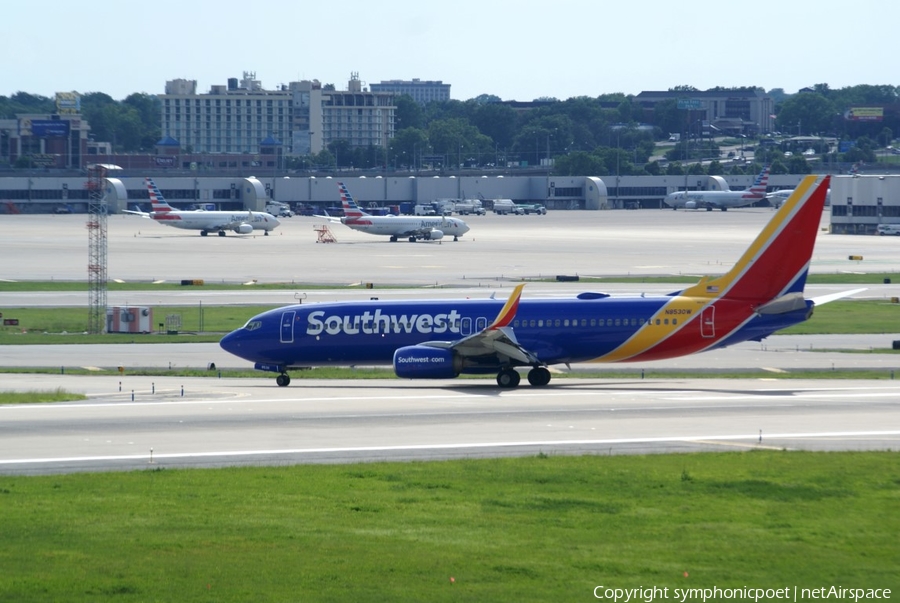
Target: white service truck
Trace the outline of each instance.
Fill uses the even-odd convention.
[[[265,211],[270,214],[277,217],[290,217],[294,215],[288,204],[269,200],[265,207]]]
[[[520,207],[511,199],[495,199],[493,203],[493,210],[495,214],[502,215],[510,214],[519,215],[524,214],[524,210]]]

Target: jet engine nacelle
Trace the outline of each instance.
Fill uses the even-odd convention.
[[[443,231],[434,229],[428,233],[426,238],[429,240],[440,240],[444,235]]]
[[[402,347],[394,351],[393,364],[396,375],[401,378],[416,379],[430,379],[453,378],[457,377],[461,371],[462,365],[462,358],[451,350],[442,348],[438,348],[422,345]]]
[[[685,204],[685,208],[688,209],[696,209],[697,205],[696,201],[686,201]]]
[[[242,234],[250,234],[253,230],[253,226],[246,223],[242,223],[233,229],[235,233]]]

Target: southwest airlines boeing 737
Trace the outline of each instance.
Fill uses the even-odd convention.
[[[124,212],[151,219],[165,225],[182,229],[199,230],[201,236],[206,236],[210,232],[217,232],[219,236],[225,236],[227,229],[239,234],[248,234],[261,229],[265,235],[280,225],[279,221],[269,213],[249,211],[237,212],[197,210],[178,210],[168,204],[151,178],[145,179],[151,203],[151,212],[124,210]]]
[[[750,188],[745,191],[679,191],[671,193],[664,199],[665,203],[675,209],[681,208],[690,209],[705,208],[708,212],[716,208],[726,211],[730,208],[746,206],[765,199],[769,173],[769,166],[766,166],[756,178]]]
[[[328,216],[317,216],[335,223],[341,223],[355,230],[369,234],[390,236],[390,242],[395,242],[400,238],[406,238],[411,242],[418,240],[439,240],[446,236],[452,236],[454,241],[470,230],[463,220],[447,217],[421,217],[373,216],[361,210],[355,202],[346,186],[342,183],[338,183],[344,213],[344,217],[340,219]]]
[[[858,291],[830,295],[814,300],[805,298],[803,292],[830,177],[807,176],[730,271],[720,277],[704,277],[699,283],[666,296],[615,297],[602,293],[585,292],[569,299],[521,299],[523,284],[519,284],[506,301],[489,299],[363,301],[293,305],[268,311],[250,319],[243,327],[226,335],[219,343],[223,349],[255,364],[256,369],[278,373],[277,385],[289,385],[288,370],[314,366],[391,365],[401,378],[452,378],[464,373],[495,373],[499,387],[516,387],[521,379],[516,367],[529,367],[526,378],[534,386],[547,386],[551,377],[548,365],[590,362],[628,362],[658,360],[707,351],[750,340],[758,341],[777,331],[811,318],[814,306]]]

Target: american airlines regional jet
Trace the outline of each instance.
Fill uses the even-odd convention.
[[[458,237],[469,231],[468,225],[462,219],[441,216],[431,217],[373,216],[362,211],[355,202],[346,186],[342,183],[338,183],[344,214],[343,219],[327,216],[316,216],[337,223],[341,223],[355,230],[369,234],[389,236],[391,242],[395,242],[400,238],[406,238],[411,242],[418,240],[439,240],[446,236],[452,236],[454,241],[458,241]]]
[[[766,166],[756,178],[752,186],[747,191],[679,191],[671,193],[664,199],[665,203],[675,209],[681,208],[690,209],[706,208],[707,212],[717,208],[724,212],[729,208],[746,206],[758,201],[766,199],[766,190],[769,173],[769,166]]]
[[[168,204],[151,178],[145,179],[151,202],[151,212],[124,210],[124,212],[151,219],[159,223],[181,229],[199,230],[201,236],[206,236],[211,232],[217,232],[219,236],[225,236],[227,229],[239,234],[249,234],[256,230],[261,230],[266,236],[281,223],[268,212],[236,211],[178,210]]]

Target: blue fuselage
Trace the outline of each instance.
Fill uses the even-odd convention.
[[[225,336],[220,343],[223,349],[249,361],[284,369],[294,367],[333,365],[390,365],[395,351],[402,347],[437,341],[456,341],[481,331],[490,325],[504,304],[500,300],[370,301],[296,305],[275,309],[254,317],[243,327]],[[728,320],[728,308],[723,305],[718,313],[703,321],[689,311],[668,314],[665,308],[674,298],[670,296],[622,298],[588,294],[586,299],[523,299],[510,326],[518,342],[546,364],[617,361],[671,357],[764,337],[777,330],[805,320],[808,313],[804,310],[784,314],[743,318],[738,322]],[[657,348],[654,357],[603,358],[637,336]],[[681,343],[667,343],[673,331],[692,344],[682,350]],[[659,337],[654,337],[654,328],[660,331]]]

